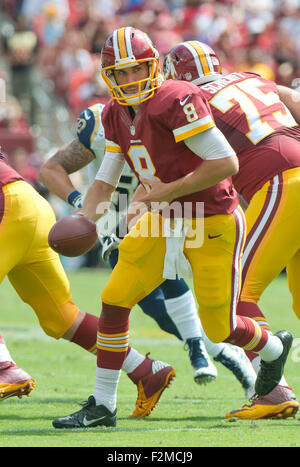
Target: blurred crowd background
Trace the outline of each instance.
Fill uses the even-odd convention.
[[[6,94],[0,105],[0,138],[2,151],[8,156],[12,165],[47,198],[52,197],[38,181],[38,172],[40,164],[54,153],[57,148],[74,138],[76,134],[76,119],[84,108],[97,102],[105,103],[109,97],[105,86],[100,77],[99,68],[100,53],[105,38],[116,28],[130,25],[147,32],[160,52],[162,62],[165,55],[176,43],[186,40],[198,40],[208,43],[217,51],[226,72],[252,70],[277,83],[293,87],[299,87],[300,77],[300,0],[51,0],[0,0],[0,27],[1,40],[0,77],[5,82]],[[50,201],[59,215],[65,214],[66,205],[54,198]],[[85,183],[83,175],[74,174],[77,186]]]

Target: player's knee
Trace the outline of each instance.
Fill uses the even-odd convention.
[[[42,328],[45,333],[52,338],[59,339],[65,335],[72,325],[78,316],[79,310],[72,300],[69,300],[68,302],[59,307],[55,308],[55,313],[53,308],[47,312],[42,314],[38,314],[39,321]]]
[[[214,343],[219,343],[223,342],[229,337],[230,333],[230,327],[227,323],[215,320],[216,321],[208,320],[201,320],[201,323],[204,331],[209,340]]]
[[[131,307],[132,297],[130,293],[130,288],[125,285],[127,284],[119,284],[117,287],[114,282],[109,281],[106,285],[102,292],[101,297],[102,302],[116,306],[127,308]]]

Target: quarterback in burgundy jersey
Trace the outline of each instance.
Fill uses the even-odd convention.
[[[272,336],[247,316],[236,316],[240,282],[240,261],[244,238],[244,218],[229,178],[238,171],[236,154],[215,124],[204,96],[192,83],[162,83],[159,70],[158,53],[149,37],[141,31],[131,27],[115,29],[106,40],[101,53],[101,74],[110,91],[112,98],[103,111],[103,122],[106,138],[106,153],[96,178],[85,199],[82,213],[95,220],[99,216],[98,205],[110,200],[123,169],[125,159],[149,191],[139,197],[139,201],[149,205],[153,202],[172,202],[177,199],[182,206],[185,201],[204,202],[203,244],[189,247],[183,230],[177,239],[162,234],[155,236],[148,233],[148,225],[157,220],[164,234],[166,219],[156,211],[146,212],[119,245],[119,260],[102,292],[102,309],[97,337],[97,361],[95,391],[81,411],[55,420],[54,426],[69,428],[103,425],[116,425],[116,397],[120,370],[128,349],[129,333],[129,316],[132,306],[165,280],[170,272],[179,274],[183,270],[187,271],[189,263],[193,275],[199,315],[205,332],[213,342],[230,341],[239,346],[258,351],[262,357],[268,360],[268,367],[263,365],[258,377],[259,385],[255,390],[269,393],[279,381],[293,338],[286,330]],[[197,217],[191,220],[196,225]]]
[[[202,161],[200,157],[189,150],[183,140],[194,134],[203,132],[215,126],[211,111],[207,102],[201,95],[194,85],[182,82],[164,81],[153,97],[145,102],[138,114],[132,120],[128,107],[122,107],[113,99],[104,109],[102,118],[106,134],[106,152],[123,154],[128,163],[138,177],[148,178],[168,183],[186,175],[201,165]],[[232,186],[232,181],[228,178],[209,188],[200,192],[193,193],[176,200],[182,203],[190,201],[200,201],[204,202],[205,215],[222,214],[232,213],[238,204],[236,193]]]
[[[239,172],[233,176],[234,186],[249,204],[246,211],[247,233],[242,262],[243,267],[241,297],[237,308],[238,314],[249,316],[269,329],[269,325],[257,305],[258,300],[265,289],[286,265],[289,284],[293,297],[293,309],[300,319],[300,289],[299,285],[300,267],[299,255],[300,245],[298,208],[300,199],[300,131],[296,121],[280,97],[288,103],[292,101],[292,90],[284,89],[252,72],[236,72],[223,76],[219,59],[214,51],[207,45],[197,41],[188,41],[179,44],[173,48],[167,56],[164,63],[164,77],[193,82],[208,99],[216,124],[226,137],[236,152],[239,160]],[[269,396],[259,398],[246,408],[231,412],[227,415],[243,418],[261,418],[294,416],[299,406],[283,377],[280,383]],[[260,360],[256,352],[247,352],[248,357],[253,361],[253,366],[257,369]],[[295,114],[295,106],[291,106]]]

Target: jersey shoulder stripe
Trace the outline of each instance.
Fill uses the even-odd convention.
[[[175,142],[178,142],[183,140],[196,134],[200,133],[209,129],[215,126],[215,124],[211,116],[209,115],[206,116],[186,125],[183,126],[174,130],[173,131]]]
[[[122,150],[120,146],[112,141],[106,140],[106,146],[105,148],[106,152],[122,154]]]

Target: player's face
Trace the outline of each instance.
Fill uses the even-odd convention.
[[[136,66],[119,69],[114,70],[115,79],[118,85],[124,86],[123,91],[127,94],[135,94],[139,92],[139,84],[136,82],[147,79],[149,75],[149,68],[147,62],[143,62],[136,65]],[[142,85],[142,91],[146,85],[146,80]],[[125,86],[128,83],[134,83],[129,86]]]

